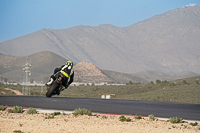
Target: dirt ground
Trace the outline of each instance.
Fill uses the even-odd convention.
[[[4,88],[5,90],[9,90],[15,93],[17,94],[15,95],[24,95],[19,91],[8,88]],[[5,93],[5,92],[4,91],[4,93]]]
[[[135,119],[134,117],[130,117],[132,122],[123,122],[119,121],[119,116],[108,116],[104,115],[96,116],[91,116],[83,115],[75,116],[72,114],[62,114],[54,116],[54,118],[48,118],[49,114],[44,113],[30,114],[25,113],[27,112],[21,113],[9,113],[6,111],[0,111],[0,132],[5,133],[12,133],[18,131],[25,133],[193,133],[200,132],[200,123],[196,126],[191,126],[190,123],[183,123],[173,124],[167,121],[155,120],[154,121],[147,118],[143,119]]]

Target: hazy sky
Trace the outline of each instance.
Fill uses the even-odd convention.
[[[170,10],[183,7],[187,5],[192,4],[200,5],[200,0],[0,0],[0,42],[1,42],[28,34],[43,29],[41,28],[54,29],[64,29],[80,25],[91,26],[97,26],[101,24],[111,24],[120,27],[125,27],[146,19],[155,15],[161,14]]]

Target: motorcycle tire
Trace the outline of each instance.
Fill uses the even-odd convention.
[[[55,82],[53,84],[49,89],[46,94],[46,97],[51,97],[54,91],[58,88],[59,88],[59,83]]]

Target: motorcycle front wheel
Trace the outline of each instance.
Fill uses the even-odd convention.
[[[48,90],[46,94],[46,97],[51,97],[54,91],[58,88],[59,88],[59,83],[55,82],[53,84]]]

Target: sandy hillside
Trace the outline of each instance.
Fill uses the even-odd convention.
[[[196,126],[192,126],[188,123],[171,124],[170,122],[158,120],[154,121],[147,119],[149,118],[137,120],[132,117],[130,122],[123,122],[119,121],[119,116],[107,116],[103,115],[99,116],[90,116],[84,115],[80,116],[75,116],[72,114],[58,115],[51,119],[48,119],[49,114],[41,113],[33,114],[33,115],[25,113],[9,113],[6,111],[0,111],[0,132],[5,133],[11,133],[14,131],[21,131],[24,133],[193,133],[200,132],[200,123]]]

